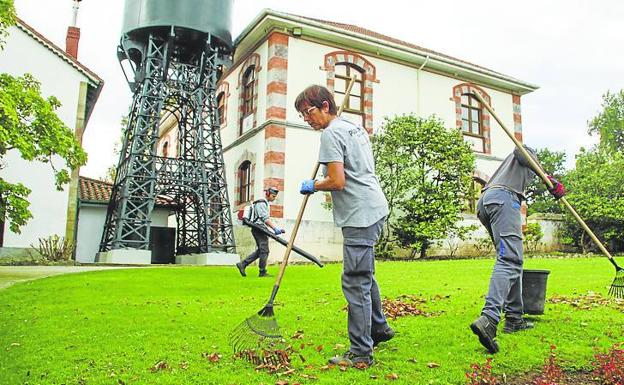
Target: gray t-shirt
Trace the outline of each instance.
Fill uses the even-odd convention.
[[[388,204],[375,173],[375,168],[371,145],[367,132],[356,124],[341,118],[337,116],[321,134],[319,157],[319,163],[324,164],[335,162],[343,163],[345,174],[345,188],[341,191],[332,191],[333,211],[334,221],[337,227],[367,227],[372,225],[388,214]],[[326,169],[324,165],[323,173],[326,177]]]
[[[514,192],[518,195],[521,200],[526,200],[525,191],[527,185],[529,184],[536,173],[531,168],[529,163],[517,147],[501,164],[484,187],[482,191],[495,187],[500,187],[505,188]],[[533,159],[538,162],[536,152],[525,145],[524,147]]]

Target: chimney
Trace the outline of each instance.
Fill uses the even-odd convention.
[[[73,10],[72,25],[68,27],[66,39],[66,53],[76,59],[78,58],[78,50],[80,35],[80,28],[76,27],[79,4],[80,0],[73,0]]]

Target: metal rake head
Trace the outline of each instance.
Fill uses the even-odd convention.
[[[283,340],[281,332],[273,311],[273,306],[267,306],[241,323],[229,334],[229,340],[235,354],[247,351],[262,351],[274,344]]]
[[[624,298],[624,268],[617,268],[616,275],[612,284],[609,290],[608,294],[617,298]]]

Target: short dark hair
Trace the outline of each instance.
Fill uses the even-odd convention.
[[[326,87],[318,85],[312,85],[308,87],[298,95],[295,101],[295,107],[297,111],[301,111],[301,108],[305,102],[311,107],[314,106],[320,109],[323,105],[323,102],[327,102],[329,106],[329,113],[333,115],[337,115],[337,110],[335,102],[332,94]]]

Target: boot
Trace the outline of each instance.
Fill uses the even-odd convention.
[[[534,328],[534,323],[530,322],[523,318],[508,318],[506,317],[504,326],[503,331],[505,333],[514,333],[516,332]]]
[[[369,367],[373,362],[373,356],[358,356],[350,351],[348,351],[342,356],[337,356],[329,359],[329,363],[336,365],[349,367],[354,366],[357,368],[362,369]]]
[[[379,343],[388,341],[394,337],[395,333],[393,329],[389,326],[387,326],[384,330],[380,331],[372,331],[371,335],[373,342],[373,347],[376,347]]]
[[[241,276],[246,277],[245,267],[242,262],[238,262],[237,264],[236,262],[236,267],[237,267]]]
[[[485,315],[482,315],[470,325],[471,330],[478,336],[480,342],[491,354],[495,354],[499,351],[499,347],[495,339],[496,338],[497,324]]]

